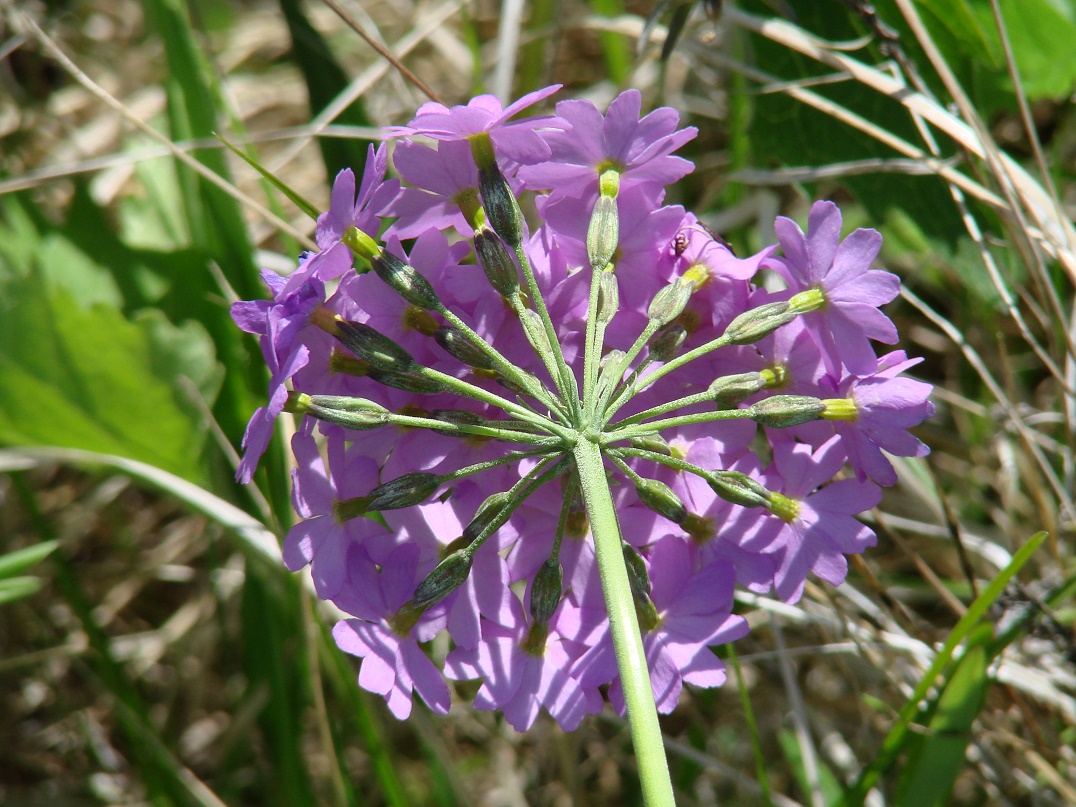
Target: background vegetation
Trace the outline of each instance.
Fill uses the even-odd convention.
[[[525,736],[462,704],[440,719],[419,708],[402,724],[355,684],[355,669],[327,636],[333,619],[278,562],[277,540],[291,520],[283,442],[273,447],[253,489],[232,482],[236,447],[267,382],[256,345],[230,323],[228,302],[262,296],[257,268],[291,269],[313,222],[211,137],[218,131],[319,206],[328,204],[328,178],[343,166],[360,167],[377,126],[406,122],[425,97],[326,5],[314,0],[121,0],[14,4],[0,1],[0,687],[0,801],[5,804],[400,805],[638,804],[627,729],[608,713],[567,736],[544,718]],[[641,87],[649,106],[673,105],[701,134],[685,151],[698,167],[677,198],[744,251],[769,243],[776,212],[803,219],[811,199],[835,198],[849,226],[876,226],[886,235],[881,264],[904,277],[906,292],[890,309],[922,377],[937,385],[938,416],[919,431],[935,452],[924,461],[900,463],[901,482],[870,517],[881,539],[838,591],[817,583],[796,608],[744,595],[738,602],[753,632],[726,654],[736,672],[721,691],[690,691],[664,725],[681,804],[1076,804],[1074,590],[1076,363],[1076,113],[1076,3],[1068,0],[782,0],[715,3],[517,0],[351,0],[342,10],[451,104],[490,89],[509,97],[555,81],[603,106],[622,87]],[[639,56],[645,18],[659,11]]]

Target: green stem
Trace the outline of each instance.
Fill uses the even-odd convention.
[[[508,360],[453,312],[443,305],[436,311],[477,347],[485,352],[492,360],[498,372],[521,387],[557,415],[563,422],[567,422],[561,403],[539,385],[532,383],[520,373],[518,368]]]
[[[396,413],[389,413],[385,416],[387,425],[391,424],[401,427],[422,428],[461,437],[470,436],[487,437],[507,442],[522,444],[553,447],[563,444],[563,440],[552,436],[545,436],[517,429],[472,425]],[[527,425],[520,421],[506,421],[510,423],[518,423],[522,426]],[[490,424],[497,424],[502,421],[490,420]]]
[[[631,388],[634,375],[628,379],[627,383],[621,384],[624,379],[624,375],[628,368],[649,340],[661,327],[659,323],[651,320],[628,351],[621,359],[612,376],[613,380],[608,386],[597,406],[597,411],[606,413],[602,418],[607,423],[610,414],[607,408],[610,400],[614,398],[614,390],[618,396],[626,395]]]
[[[731,409],[699,413],[674,417],[643,423],[624,426],[615,426],[604,433],[603,440],[608,443],[656,433],[664,429],[685,425],[717,421],[737,419],[749,419],[753,416],[751,410],[745,409]]]
[[[728,344],[728,339],[723,335],[681,355],[662,365],[647,377],[643,386],[631,392],[638,393],[650,386],[662,377],[695,359],[714,351]],[[633,396],[627,394],[631,388],[626,386],[606,409],[606,421]]]
[[[496,406],[520,419],[566,440],[573,439],[574,435],[572,431],[518,404],[512,402],[494,393],[455,377],[430,368],[416,365],[413,370],[421,375],[444,384],[461,395]]]
[[[610,626],[645,803],[649,807],[673,807],[675,801],[651,684],[621,545],[621,533],[599,446],[590,436],[583,436],[575,445],[573,453],[593,538],[603,592],[610,622]]]
[[[583,404],[585,411],[586,424],[592,423],[595,410],[595,396],[599,362],[601,357],[601,342],[597,338],[597,318],[600,282],[602,270],[592,267],[584,350],[584,379]]]
[[[528,292],[542,321],[557,365],[559,377],[553,376],[561,395],[574,420],[578,421],[580,416],[579,407],[579,390],[574,376],[565,361],[559,340],[544,299],[540,291],[532,268],[522,243],[514,245],[514,252],[523,273]]]

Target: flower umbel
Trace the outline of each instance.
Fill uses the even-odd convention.
[[[319,254],[306,256],[291,279],[266,278],[274,300],[237,303],[232,314],[243,329],[259,336],[272,373],[269,404],[252,419],[240,479],[248,480],[282,410],[303,416],[295,440],[295,502],[302,519],[289,533],[285,551],[289,569],[311,564],[318,592],[351,615],[333,631],[341,649],[363,658],[359,685],[385,697],[394,715],[409,715],[414,691],[437,713],[449,708],[446,679],[482,679],[474,706],[499,710],[520,731],[532,725],[543,707],[568,730],[609,701],[635,721],[647,696],[663,713],[674,709],[685,683],[708,688],[724,681],[723,666],[708,648],[744,635],[747,623],[731,611],[735,583],[794,602],[810,572],[836,586],[847,572],[846,556],[873,544],[874,532],[854,519],[897,477],[883,452],[922,457],[927,449],[907,431],[932,413],[927,384],[900,376],[915,363],[899,352],[878,359],[869,340],[894,341],[895,329],[878,307],[896,296],[898,278],[870,267],[881,245],[877,232],[859,229],[840,242],[840,212],[828,201],[812,207],[807,236],[788,219],[778,219],[779,245],[742,260],[680,207],[663,205],[664,186],[690,172],[690,163],[670,153],[694,135],[666,108],[640,118],[641,96],[628,90],[603,115],[590,102],[561,102],[556,117],[513,117],[556,90],[550,87],[505,108],[488,96],[454,109],[427,103],[408,126],[394,129],[396,168],[407,184],[385,178],[385,150],[372,151],[358,194],[350,171],[337,179],[332,208],[318,223]],[[422,644],[444,629],[454,642],[442,671],[424,654]],[[752,281],[769,267],[787,282],[787,291],[765,291]],[[524,221],[516,198],[536,188],[539,220]],[[640,658],[650,677],[625,676],[624,653]],[[445,239],[447,230],[473,239],[474,253]],[[350,273],[353,250],[376,271]],[[859,478],[837,478],[848,463]],[[771,444],[759,457],[757,432]],[[324,284],[341,277],[330,297]]]

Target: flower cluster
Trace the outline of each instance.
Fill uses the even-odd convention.
[[[292,571],[309,565],[318,594],[352,615],[333,630],[340,648],[363,659],[358,683],[383,697],[397,717],[409,715],[414,691],[436,713],[449,709],[448,680],[481,680],[474,706],[499,710],[519,731],[530,727],[543,707],[567,730],[608,702],[624,708],[596,555],[580,451],[598,450],[618,516],[622,550],[658,710],[674,709],[684,682],[708,688],[724,682],[724,666],[711,648],[745,635],[747,622],[732,610],[735,584],[796,602],[810,573],[836,586],[846,578],[847,556],[873,545],[876,536],[854,516],[874,506],[897,475],[885,454],[922,457],[928,449],[907,431],[932,413],[929,385],[901,376],[914,363],[900,350],[878,357],[871,342],[895,343],[894,325],[878,308],[898,295],[898,278],[871,267],[881,246],[878,232],[860,229],[841,240],[841,214],[829,201],[813,205],[806,234],[788,218],[776,221],[779,244],[743,259],[680,206],[663,204],[666,186],[689,174],[693,165],[671,153],[696,134],[667,107],[641,117],[641,96],[629,89],[602,112],[588,101],[561,101],[554,116],[518,118],[519,113],[556,91],[553,86],[504,108],[489,95],[454,108],[426,103],[407,126],[389,130],[399,180],[386,178],[389,143],[371,149],[360,184],[349,170],[336,177],[330,210],[317,221],[318,252],[304,255],[288,279],[266,274],[272,300],[236,303],[232,313],[239,327],[258,336],[272,375],[268,403],[250,420],[239,478],[249,482],[281,411],[301,416],[294,438],[294,504],[302,520],[287,533],[283,558]],[[443,629],[449,631],[452,648],[440,669],[423,649]],[[753,282],[766,271],[786,286],[778,292]],[[538,217],[527,222],[517,201],[526,195]]]

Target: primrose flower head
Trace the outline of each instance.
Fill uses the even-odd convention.
[[[662,204],[665,188],[692,168],[672,152],[695,135],[670,108],[642,114],[642,94],[627,90],[602,111],[589,101],[562,101],[553,117],[515,117],[558,90],[551,86],[505,107],[488,95],[454,107],[426,103],[407,126],[390,129],[400,181],[387,177],[387,148],[371,149],[359,186],[350,170],[336,178],[330,210],[317,221],[318,253],[304,255],[291,277],[265,276],[273,299],[234,304],[236,324],[258,337],[271,377],[267,404],[252,417],[239,478],[248,482],[282,412],[295,416],[293,495],[300,521],[287,532],[283,557],[289,569],[310,568],[317,593],[349,614],[333,631],[339,647],[361,659],[359,685],[384,697],[393,715],[407,717],[416,694],[437,714],[449,709],[452,681],[478,679],[475,708],[497,710],[519,731],[531,727],[544,709],[567,730],[604,707],[638,709],[637,687],[622,679],[611,624],[636,624],[657,710],[670,712],[686,686],[718,687],[726,673],[711,648],[744,635],[748,623],[732,611],[735,585],[795,602],[810,574],[837,586],[847,574],[846,556],[872,545],[875,534],[855,519],[897,478],[884,453],[922,457],[926,448],[908,431],[932,413],[928,385],[901,375],[915,364],[899,352],[877,359],[869,340],[893,341],[892,323],[876,308],[896,296],[896,276],[872,268],[881,236],[859,229],[840,242],[840,214],[830,202],[812,207],[807,236],[787,218],[776,222],[780,243],[744,259],[679,206]],[[446,659],[435,664],[423,645],[444,630],[452,641]],[[771,268],[788,288],[754,285]]]

